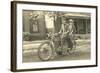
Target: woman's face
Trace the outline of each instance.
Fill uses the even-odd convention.
[[[69,24],[73,24],[72,20],[71,22],[70,20]]]

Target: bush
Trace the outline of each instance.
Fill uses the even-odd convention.
[[[30,39],[30,33],[28,32],[23,32],[23,40],[25,41],[29,41]]]
[[[89,39],[91,38],[90,35],[91,34],[76,34],[75,37],[75,39],[86,39],[84,40]]]

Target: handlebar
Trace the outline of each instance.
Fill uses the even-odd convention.
[[[55,34],[50,33],[46,35],[48,35],[48,37],[55,37],[60,35],[60,33],[53,33]]]

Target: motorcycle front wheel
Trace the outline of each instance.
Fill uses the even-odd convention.
[[[44,42],[39,46],[38,51],[38,55],[40,59],[40,60],[45,61],[46,61],[50,60],[53,54],[53,48],[51,44],[50,45],[50,41],[46,41]]]

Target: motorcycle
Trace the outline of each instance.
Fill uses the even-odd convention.
[[[55,34],[49,33],[48,36],[47,40],[40,44],[39,48],[38,49],[38,55],[39,59],[43,61],[47,61],[51,59],[53,57],[54,57],[55,54],[60,55],[61,55],[65,56],[68,52],[69,48],[68,50],[68,43],[67,42],[62,39],[64,38],[61,38],[62,34],[60,33],[53,33]],[[76,47],[76,43],[74,39],[74,48],[73,46],[74,50]],[[56,43],[54,42],[58,42],[61,44],[56,45]],[[59,37],[59,39],[56,38]],[[58,41],[58,40],[59,40],[60,41]],[[72,48],[72,50],[73,50],[73,49]]]

